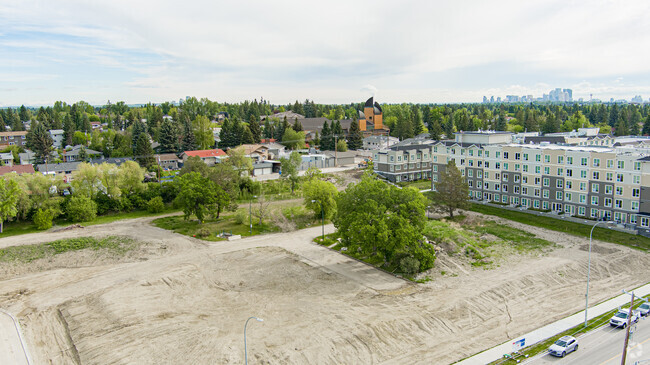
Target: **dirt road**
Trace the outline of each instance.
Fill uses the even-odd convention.
[[[104,264],[73,254],[35,265],[31,272],[0,281],[0,306],[15,314],[20,320],[36,363],[104,364],[111,363],[166,364],[184,363],[205,364],[243,362],[243,325],[248,316],[259,316],[265,321],[250,324],[247,332],[250,363],[298,364],[383,363],[389,364],[450,363],[581,309],[583,304],[588,240],[510,222],[559,243],[562,247],[548,254],[511,257],[492,270],[462,266],[425,284],[411,284],[309,242],[320,233],[320,227],[289,233],[260,236],[237,241],[209,243],[176,234],[148,225],[149,219],[136,219],[53,234],[43,233],[0,239],[0,247],[48,241],[64,237],[96,235],[124,235],[147,241],[147,249],[129,257]],[[594,304],[650,278],[650,255],[607,243],[594,242],[590,299]]]

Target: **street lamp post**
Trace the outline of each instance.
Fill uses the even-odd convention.
[[[263,322],[263,319],[256,317],[252,316],[248,318],[245,323],[244,334],[245,355],[245,363],[246,365],[248,364],[247,359],[247,353],[246,334],[246,328],[248,323],[250,319],[254,319],[259,322]]]
[[[323,208],[322,201],[318,199],[310,201],[312,202],[312,203],[317,201],[320,203],[321,211],[322,231],[322,243],[324,243],[324,212]]]
[[[251,236],[252,234],[252,200],[253,198],[257,198],[257,196],[253,195],[249,200],[249,223],[250,227],[249,232]]]
[[[587,285],[585,299],[586,297],[585,312],[585,320],[584,325],[585,329],[587,327],[587,323],[588,317],[587,318],[588,304],[589,285],[590,279],[591,254],[592,248],[592,238],[593,232],[597,225],[601,223],[611,224],[614,221],[597,221],[593,226],[590,232],[589,246],[588,263]]]

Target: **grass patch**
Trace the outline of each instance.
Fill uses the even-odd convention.
[[[554,243],[540,238],[536,238],[534,234],[508,226],[489,221],[485,221],[478,225],[471,228],[471,229],[480,234],[491,234],[507,242],[520,251],[537,250],[554,245]]]
[[[115,253],[124,253],[132,249],[136,246],[135,241],[124,237],[111,236],[100,239],[91,237],[82,237],[58,240],[41,244],[16,246],[12,246],[0,249],[0,262],[31,262],[35,260],[56,255],[70,251],[75,251],[90,248],[96,250],[103,249],[107,249]]]
[[[429,180],[418,180],[416,181],[400,182],[396,184],[402,187],[414,187],[418,189],[418,190],[431,189],[431,181]]]
[[[244,237],[273,232],[277,232],[277,228],[269,225],[265,223],[260,226],[257,222],[253,221],[252,234],[250,231],[250,227],[247,222],[240,224],[235,221],[234,213],[229,215],[223,215],[218,219],[208,219],[203,224],[199,224],[198,220],[195,219],[185,220],[183,216],[174,216],[158,218],[153,221],[154,225],[160,228],[171,230],[177,233],[198,238],[209,241],[221,241],[226,239],[215,235],[223,231]]]
[[[477,212],[484,214],[498,216],[510,220],[551,230],[562,232],[576,236],[589,237],[593,225],[586,225],[549,217],[537,216],[522,212],[502,209],[481,204],[472,204],[471,210]],[[639,235],[635,235],[607,229],[606,228],[596,227],[593,233],[593,238],[599,240],[619,244],[641,250],[646,252],[650,250],[650,238]]]
[[[520,360],[524,359],[527,354],[529,359],[530,358],[541,353],[546,352],[549,347],[562,336],[568,335],[576,337],[579,341],[579,336],[607,324],[609,320],[618,310],[617,308],[592,319],[587,322],[587,327],[585,328],[583,323],[556,335],[548,339],[523,349],[513,356],[509,354],[509,358],[504,358],[488,363],[491,365],[504,365],[517,364]],[[638,308],[642,301],[638,300],[635,300],[634,308]],[[629,308],[629,304],[621,307],[622,308]],[[645,299],[650,298],[650,296],[646,296]]]

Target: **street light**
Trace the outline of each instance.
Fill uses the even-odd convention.
[[[251,236],[252,234],[252,200],[253,198],[257,198],[257,196],[253,195],[249,200],[249,220],[250,228],[249,232]]]
[[[588,301],[589,288],[590,274],[591,258],[592,242],[592,238],[593,232],[596,226],[601,223],[611,224],[615,222],[611,221],[597,221],[593,226],[590,232],[589,246],[588,263],[588,267],[587,284],[586,293],[585,298],[586,296],[585,313],[585,321],[584,326],[586,329],[587,325],[587,321]]]
[[[312,204],[313,203],[317,201],[320,203],[321,211],[322,229],[322,243],[324,243],[324,214],[322,202],[318,199],[314,200],[311,200]]]
[[[248,364],[247,359],[247,353],[246,336],[246,329],[248,322],[250,319],[254,319],[259,322],[263,322],[263,319],[256,317],[252,316],[250,317],[249,317],[245,323],[244,334],[245,355],[245,363],[246,365]]]

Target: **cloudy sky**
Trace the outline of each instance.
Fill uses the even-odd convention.
[[[556,87],[573,88],[575,98],[629,98],[640,93],[646,101],[650,96],[650,1],[561,0],[493,1],[468,0],[432,1],[359,1],[355,0],[303,1],[276,0],[272,1],[62,0],[0,0],[0,105],[50,105],[57,100],[69,102],[84,100],[94,104],[123,100],[128,103],[163,102],[191,96],[231,102],[264,98],[277,105],[308,98],[318,103],[345,103],[362,101],[374,92],[379,102],[480,102],[483,95],[530,94],[538,96]]]

